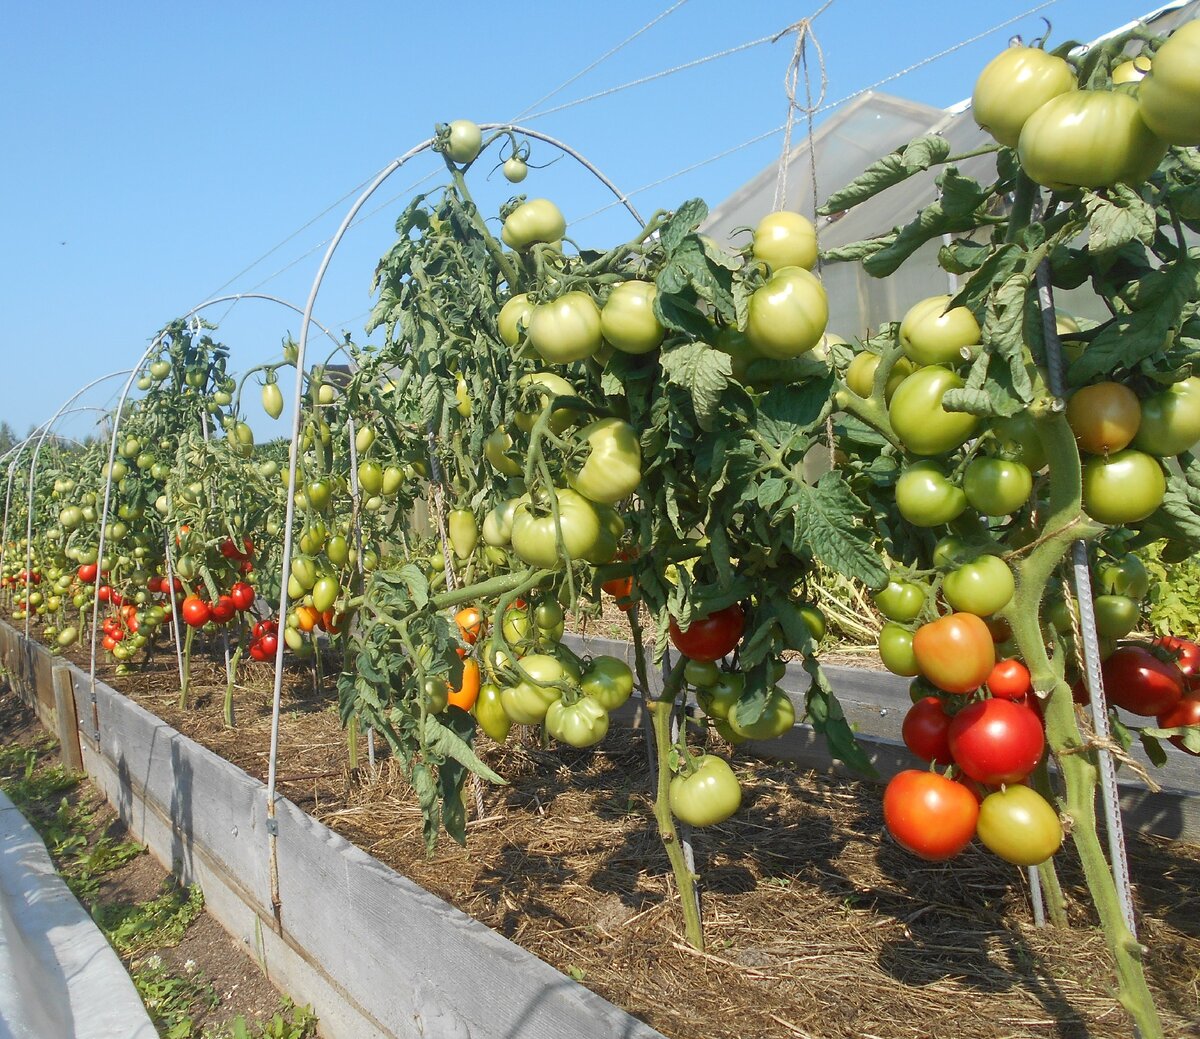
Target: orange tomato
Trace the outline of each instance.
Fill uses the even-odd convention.
[[[468,606],[459,610],[454,617],[463,641],[473,646],[484,631],[484,621],[482,612],[476,606]]]
[[[478,662],[473,659],[465,659],[463,667],[462,685],[457,689],[451,689],[448,695],[448,704],[456,706],[468,711],[473,707],[478,697],[481,685],[481,672]]]
[[[305,632],[311,632],[317,625],[321,616],[319,612],[312,606],[301,606],[296,608],[295,612],[299,628]]]

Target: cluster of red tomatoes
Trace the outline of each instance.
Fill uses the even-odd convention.
[[[1032,866],[1051,856],[1060,846],[1063,832],[1054,808],[1037,792],[1022,784],[1042,759],[1046,747],[1043,724],[1028,670],[1018,659],[996,660],[992,635],[983,619],[968,613],[953,613],[918,627],[911,646],[919,676],[912,689],[914,703],[903,722],[902,735],[912,753],[936,766],[953,766],[954,779],[936,772],[904,771],[891,780],[884,795],[885,821],[894,838],[905,848],[929,860],[944,860],[957,854],[976,836],[997,855],[1013,863]]]
[[[261,662],[272,661],[275,657],[278,646],[278,625],[274,620],[267,619],[258,621],[251,627],[251,638],[248,648],[248,652],[252,659]]]
[[[240,581],[233,584],[228,593],[220,594],[215,602],[209,602],[194,594],[185,598],[181,605],[182,620],[191,627],[199,628],[209,623],[220,625],[228,624],[238,613],[246,612],[253,606],[255,599],[255,592],[252,586],[245,582]]]
[[[1120,645],[1105,659],[1102,668],[1106,697],[1110,702],[1134,715],[1155,718],[1160,729],[1174,729],[1200,725],[1200,645],[1192,641],[1166,635],[1150,644],[1133,642]],[[1200,755],[1200,748],[1192,749],[1185,744],[1185,735],[1179,734],[1169,738],[1177,748],[1194,755]],[[1083,682],[1078,682],[1073,689],[1077,702],[1087,702],[1088,694]]]

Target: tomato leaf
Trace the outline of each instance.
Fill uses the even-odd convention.
[[[1154,210],[1134,189],[1124,185],[1116,185],[1103,193],[1084,192],[1083,200],[1088,219],[1088,249],[1094,253],[1104,253],[1134,241],[1147,245],[1152,243],[1158,227]]]
[[[1151,763],[1156,767],[1161,768],[1167,763],[1167,754],[1160,741],[1160,737],[1176,734],[1176,730],[1148,729],[1141,729],[1139,733],[1140,742]]]
[[[696,342],[680,345],[661,354],[662,370],[668,381],[685,389],[690,393],[699,427],[704,430],[712,430],[715,426],[720,398],[732,375],[732,363],[730,357],[722,352],[710,348],[705,342]]]
[[[991,197],[991,192],[973,179],[961,176],[954,166],[946,168],[936,179],[941,193],[939,200],[923,209],[913,221],[898,230],[895,240],[889,245],[863,260],[863,267],[872,277],[885,277],[893,273],[926,242],[945,234],[972,231],[979,225],[978,211]]]
[[[928,135],[916,139],[877,161],[842,189],[833,193],[817,211],[819,215],[829,215],[847,210],[918,173],[944,161],[950,153],[950,143],[939,135]]]
[[[940,248],[938,254],[938,265],[951,274],[960,276],[980,269],[984,262],[994,255],[992,246],[975,242],[969,239],[960,239]]]
[[[1101,328],[1079,359],[1072,364],[1068,373],[1071,385],[1083,385],[1101,375],[1106,375],[1120,368],[1132,369],[1142,360],[1166,348],[1170,339],[1179,329],[1186,317],[1194,313],[1200,293],[1200,263],[1190,258],[1183,258],[1143,275],[1126,294],[1133,312],[1119,315]]]
[[[870,532],[860,521],[867,509],[853,494],[841,473],[835,470],[824,474],[815,488],[802,486],[790,500],[794,502],[794,536],[796,544],[807,546],[820,561],[847,576],[856,578],[871,587],[881,587],[886,581],[887,575],[871,545]]]
[[[701,199],[697,198],[686,201],[678,207],[659,232],[659,241],[668,256],[672,255],[688,235],[695,231],[703,222],[709,212],[707,204]]]
[[[805,653],[804,667],[811,680],[806,695],[806,715],[815,730],[824,737],[832,756],[865,775],[873,778],[878,774],[866,754],[856,740],[837,698],[827,680],[815,656]]]

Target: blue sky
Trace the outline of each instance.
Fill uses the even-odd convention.
[[[673,5],[673,0],[443,4],[369,3],[68,3],[7,4],[0,44],[3,240],[0,250],[0,416],[22,433],[92,378],[132,364],[160,326],[217,291],[262,291],[303,304],[327,240],[349,207],[349,199],[322,211],[451,118],[509,121]],[[626,192],[648,185],[782,125],[787,112],[782,80],[793,48],[791,39],[764,43],[652,82],[528,121],[582,151]],[[825,56],[828,101],[840,99],[1032,8],[1038,0],[989,4],[836,0],[813,24]],[[631,43],[539,106],[540,111],[776,33],[815,8],[774,0],[686,0]],[[1012,34],[1041,35],[1044,15],[1055,25],[1052,40],[1089,39],[1152,9],[1112,0],[1054,0],[1040,11],[880,88],[940,107],[968,96],[978,71]],[[315,309],[318,319],[361,340],[373,266],[392,241],[394,216],[440,160],[426,155],[392,176],[336,255]],[[634,230],[628,214],[609,207],[603,189],[566,160],[532,174],[519,190],[556,199],[581,245],[609,246]],[[781,133],[635,195],[645,215],[698,195],[714,206],[778,156]],[[207,310],[240,368],[276,357],[284,334],[298,332],[299,318],[267,303],[249,302]],[[485,212],[516,192],[498,175],[483,181],[488,164],[475,167],[472,185]],[[103,405],[120,385],[114,380],[84,398]],[[65,433],[85,431],[91,415],[63,420]],[[549,161],[552,150],[535,145],[533,162]],[[254,414],[260,433],[283,429]],[[250,270],[244,270],[294,232],[298,233]]]

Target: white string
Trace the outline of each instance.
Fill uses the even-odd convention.
[[[771,42],[779,37],[776,33],[729,48],[607,89],[526,116],[524,121],[528,122],[559,112],[638,86],[699,66],[703,64]]]
[[[634,40],[681,7],[688,0],[678,0],[673,5],[588,65],[555,88],[532,103],[510,121],[519,122],[539,106],[588,73],[592,71],[605,61],[617,53]]]
[[[857,98],[1005,28],[1018,21],[1059,2],[1059,0],[1045,0],[1038,5],[984,31],[855,91],[839,99],[816,108],[812,115],[818,115],[837,108]],[[599,215],[629,199],[764,140],[784,131],[786,124],[782,124],[741,143],[625,193],[621,198],[608,203],[573,221],[575,225]]]
[[[814,213],[818,204],[815,159],[813,152],[813,125],[814,109],[824,101],[828,85],[823,52],[819,42],[812,30],[812,22],[832,5],[833,0],[827,0],[814,14],[797,22],[778,37],[794,32],[796,37],[792,57],[784,78],[785,91],[788,99],[787,115],[784,127],[784,136],[778,168],[773,210],[778,211],[787,207],[787,175],[791,150],[791,138],[796,110],[801,107],[795,98],[801,70],[803,66],[806,103],[803,107],[807,120],[814,208]],[[810,39],[816,51],[821,75],[821,92],[814,106],[807,62],[807,45]]]

